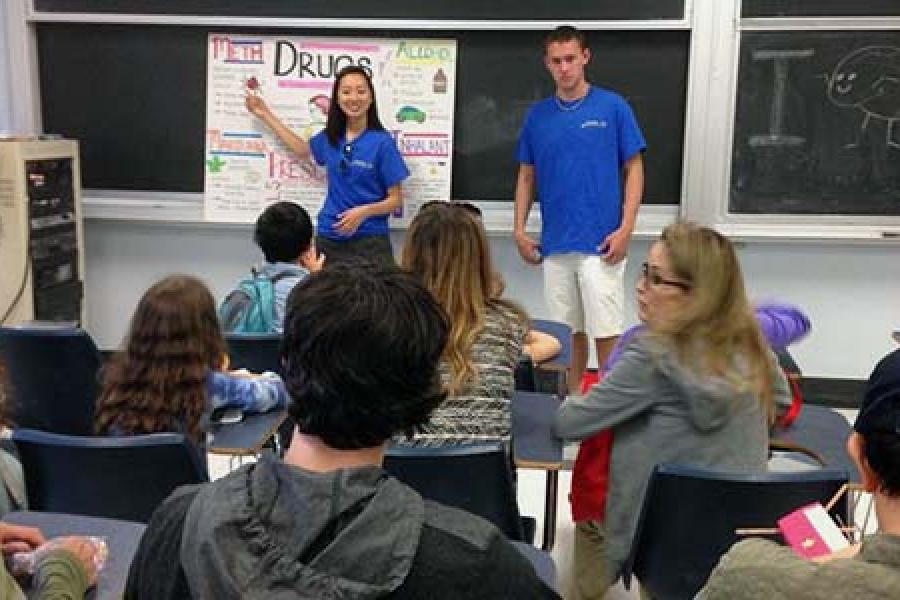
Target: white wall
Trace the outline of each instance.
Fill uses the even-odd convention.
[[[9,46],[8,39],[8,35],[6,26],[7,20],[7,6],[6,2],[0,2],[0,132],[9,131],[13,129],[10,103],[7,99],[7,95],[11,93],[12,87],[9,82],[9,67],[10,53],[6,50]]]
[[[758,299],[780,299],[802,305],[813,321],[813,333],[792,352],[806,375],[825,377],[866,378],[875,361],[894,347],[889,334],[893,327],[900,327],[900,262],[897,248],[826,243],[741,243],[742,262],[751,297]],[[166,273],[185,272],[201,275],[219,298],[260,258],[251,239],[251,227],[180,226],[92,220],[86,224],[86,290],[89,312],[87,327],[104,348],[117,347],[127,326],[128,318],[143,290]],[[519,260],[514,244],[506,236],[491,237],[497,268],[506,276],[508,295],[522,302],[534,317],[546,316],[539,269],[527,267]],[[640,240],[633,243],[627,276],[629,290],[649,244]],[[629,294],[627,320],[634,322],[633,294]],[[394,235],[395,250],[402,244],[402,234]]]

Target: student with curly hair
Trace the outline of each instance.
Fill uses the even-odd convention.
[[[524,351],[537,363],[559,352],[559,343],[551,336],[528,329],[528,316],[520,306],[502,297],[483,225],[466,205],[453,203],[430,203],[419,212],[410,226],[402,253],[401,265],[421,280],[450,317],[450,333],[441,364],[441,373],[448,395],[424,429],[411,440],[397,440],[400,444],[437,445],[484,441],[508,441],[510,437],[510,400],[513,392],[515,368]]]
[[[162,432],[181,432],[202,447],[205,437],[205,420],[215,408],[233,407],[249,412],[262,412],[286,406],[286,394],[278,376],[254,376],[226,372],[228,365],[226,346],[217,317],[214,299],[205,285],[197,278],[185,275],[174,275],[165,278],[147,290],[137,306],[122,348],[105,368],[103,385],[96,411],[95,424],[98,434],[129,435]]]

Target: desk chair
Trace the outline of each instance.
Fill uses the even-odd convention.
[[[12,434],[23,466],[29,509],[39,511],[49,511],[128,520],[146,523],[155,509],[180,485],[208,482],[208,476],[198,450],[182,434],[166,433],[117,437],[82,437],[62,435],[25,429],[16,429]]]
[[[505,445],[499,442],[493,443],[435,447],[415,447],[397,446],[389,448],[385,456],[384,467],[389,473],[414,489],[425,498],[475,514],[493,523],[511,540],[532,543],[534,535],[533,523],[528,537],[518,510],[509,457]]]
[[[622,574],[627,589],[632,575],[636,576],[653,599],[691,599],[703,586],[722,555],[736,542],[743,539],[735,534],[737,528],[776,527],[779,518],[800,507],[816,501],[826,504],[847,481],[846,471],[824,470],[790,473],[768,473],[748,474],[726,473],[679,465],[658,465],[652,473],[632,547]],[[848,522],[848,502],[845,494],[832,510],[832,515]]]
[[[280,348],[281,334],[264,334],[226,333],[225,337],[228,348],[231,369],[245,368],[250,371],[258,373],[269,371],[281,374]]]
[[[90,336],[83,330],[72,327],[25,327],[0,328],[0,353],[5,361],[11,389],[11,411],[13,420],[18,426],[71,435],[91,435],[93,431],[94,408],[98,392],[98,372],[102,363],[101,355]]]
[[[533,362],[529,356],[523,355],[517,363],[514,373],[514,388],[517,391],[532,392],[537,392],[537,386],[536,369]]]

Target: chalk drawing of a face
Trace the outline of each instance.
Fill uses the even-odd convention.
[[[886,145],[894,147],[900,147],[892,138],[894,121],[900,119],[900,48],[888,46],[869,46],[854,51],[842,58],[827,79],[827,97],[835,105],[842,108],[855,108],[864,113],[864,119],[860,131],[865,131],[871,118],[887,121]]]

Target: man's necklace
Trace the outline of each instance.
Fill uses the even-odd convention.
[[[559,109],[559,110],[567,112],[577,110],[581,106],[588,96],[589,92],[583,96],[579,99],[569,104],[565,104],[557,95],[554,95],[554,98]]]

